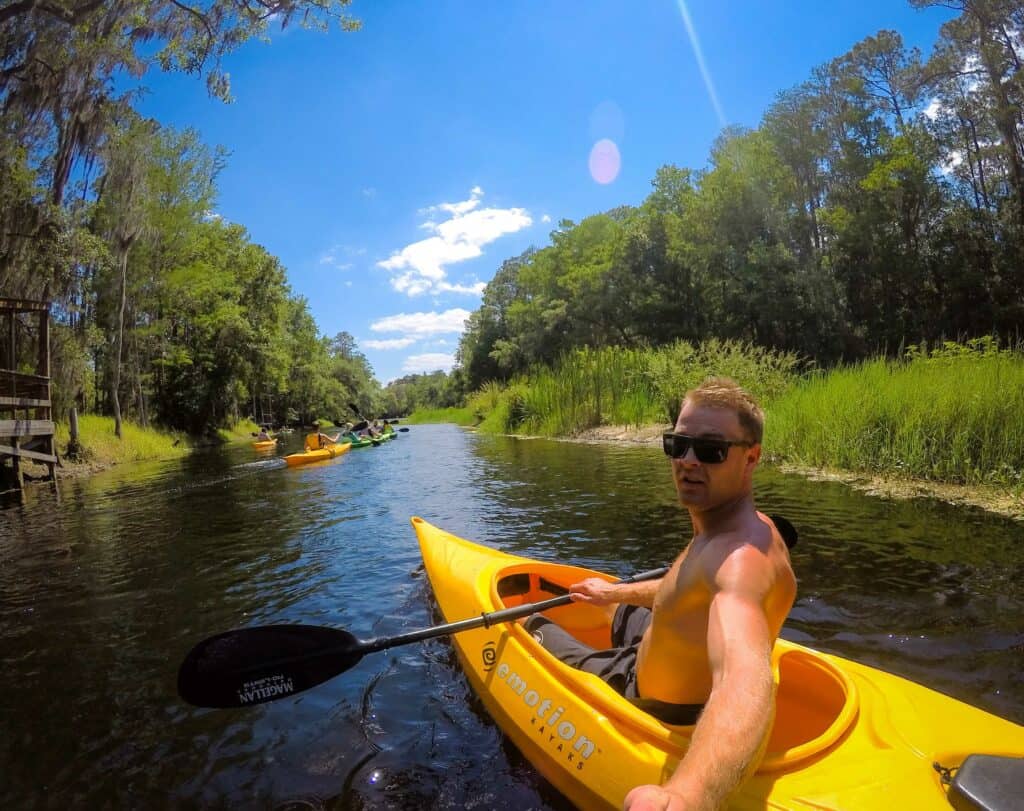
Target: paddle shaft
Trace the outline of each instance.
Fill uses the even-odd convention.
[[[515,620],[553,608],[566,605],[573,602],[569,593],[551,599],[481,614],[480,616],[415,631],[391,637],[361,640],[357,649],[359,653],[364,654],[434,638],[445,636],[481,627],[489,628],[494,625]],[[662,578],[669,570],[669,566],[644,572],[617,582],[628,583],[638,582]]]
[[[348,404],[350,408],[357,417],[365,422],[369,422],[360,412],[359,408],[355,404],[350,402]]]
[[[360,640],[343,629],[305,625],[275,625],[244,628],[210,637],[193,647],[179,669],[178,687],[180,696],[196,706],[226,708],[248,706],[274,700],[306,690],[354,667],[366,654],[473,629],[508,622],[542,611],[571,603],[571,595],[566,594],[550,599],[495,611],[460,621],[389,637]],[[638,574],[619,582],[635,582],[663,577],[668,568]]]

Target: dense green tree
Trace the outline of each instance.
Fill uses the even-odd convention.
[[[266,398],[301,416],[340,412],[346,393],[345,372],[330,353],[302,301],[292,297],[280,262],[250,240],[242,227],[220,222],[215,218],[215,181],[226,156],[203,145],[194,131],[177,132],[135,115],[136,84],[149,70],[180,71],[205,77],[210,95],[228,101],[230,89],[221,59],[245,42],[289,23],[324,29],[333,22],[350,31],[359,25],[345,14],[350,0],[214,0],[190,4],[157,0],[16,0],[0,8],[0,288],[8,296],[49,297],[54,301],[53,360],[57,414],[72,404],[113,414],[118,433],[123,417],[204,432],[251,412]],[[377,391],[370,375],[364,387]]]
[[[503,380],[585,346],[664,344],[680,339],[726,338],[791,351],[823,364],[900,350],[903,344],[997,333],[1012,341],[1024,330],[1024,88],[1020,56],[1024,49],[1024,4],[1018,0],[910,0],[915,7],[941,6],[961,12],[942,27],[934,54],[926,61],[894,31],[882,30],[812,72],[807,81],[778,95],[757,130],[726,129],[715,143],[704,169],[662,166],[643,205],[560,224],[549,245],[505,263],[485,291],[482,307],[469,318],[458,356],[464,388],[475,389],[488,380]]]

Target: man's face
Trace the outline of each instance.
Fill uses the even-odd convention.
[[[760,455],[760,445],[751,446],[736,445],[730,447],[724,461],[716,464],[699,462],[692,447],[684,457],[671,460],[673,476],[680,502],[683,506],[700,510],[712,509],[740,495],[746,488]],[[740,425],[738,416],[733,410],[700,405],[685,400],[674,428],[675,433],[697,438],[743,441],[748,439]]]

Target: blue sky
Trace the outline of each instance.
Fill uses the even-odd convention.
[[[324,34],[293,28],[273,33],[271,43],[249,42],[226,60],[235,100],[230,106],[208,98],[202,80],[180,75],[149,75],[142,112],[175,127],[195,126],[209,145],[225,145],[232,155],[219,180],[218,214],[247,228],[254,240],[283,261],[293,291],[306,297],[323,335],[350,331],[383,383],[408,373],[450,368],[465,316],[480,305],[480,290],[506,258],[549,243],[549,234],[563,217],[574,220],[624,204],[640,204],[659,165],[702,167],[723,124],[755,126],[778,92],[806,80],[814,67],[842,54],[863,37],[889,27],[928,54],[948,10],[916,11],[900,0],[636,0],[632,2],[506,2],[438,0],[428,3],[355,0],[350,12],[364,23],[361,31]]]

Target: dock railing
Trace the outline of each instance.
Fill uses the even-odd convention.
[[[55,467],[59,464],[54,439],[55,427],[52,417],[49,356],[49,302],[18,299],[0,298],[0,329],[4,330],[5,357],[0,357],[0,465],[6,466],[7,459],[11,459],[11,472],[16,485],[20,490],[24,481],[22,460],[44,463],[48,469],[48,478],[55,479]],[[31,321],[34,313],[38,324],[36,332],[37,345],[35,374],[19,371],[18,334],[19,319],[26,320]]]

